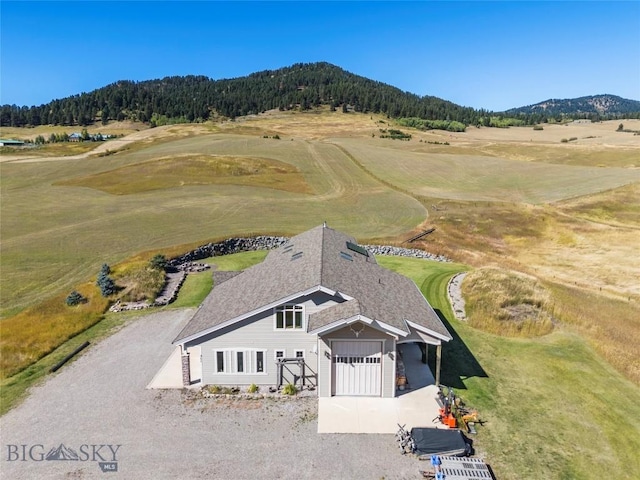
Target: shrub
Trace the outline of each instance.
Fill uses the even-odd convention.
[[[154,269],[159,270],[166,270],[167,264],[167,260],[165,256],[161,254],[156,254],[149,262],[149,266]]]
[[[255,393],[259,392],[259,387],[254,383],[252,383],[248,388],[248,393]]]
[[[298,390],[296,386],[290,383],[283,387],[282,392],[283,394],[292,396],[297,394]]]
[[[215,385],[209,385],[205,387],[208,392],[212,394],[218,394],[233,395],[237,394],[241,391],[238,387],[234,387]]]
[[[209,393],[214,394],[218,394],[222,393],[222,387],[218,385],[209,385],[206,387]]]
[[[539,125],[534,125],[532,130],[539,131],[543,130],[543,126]]]
[[[565,138],[563,138],[562,140],[561,138],[561,143],[568,143],[569,140]]]

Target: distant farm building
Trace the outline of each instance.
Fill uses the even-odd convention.
[[[0,139],[0,146],[10,146],[19,147],[24,145],[25,143],[24,141],[11,139]]]

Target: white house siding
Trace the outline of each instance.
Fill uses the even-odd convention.
[[[395,382],[396,370],[396,360],[395,339],[391,336],[371,327],[365,326],[363,330],[356,336],[353,330],[359,331],[364,324],[355,324],[352,329],[347,327],[326,334],[318,339],[318,372],[319,384],[318,395],[322,397],[327,397],[332,396],[332,355],[331,342],[336,341],[377,340],[382,341],[382,397],[389,398],[395,396],[396,388]]]
[[[194,346],[187,349],[187,353],[189,354],[190,362],[190,378],[191,382],[197,382],[201,381],[202,375],[201,350],[201,346]]]
[[[202,384],[233,385],[276,385],[278,371],[275,359],[275,350],[284,350],[286,358],[294,358],[297,350],[303,350],[305,361],[305,380],[307,384],[317,385],[317,336],[306,333],[306,323],[310,314],[337,303],[332,297],[321,291],[286,304],[304,305],[305,330],[275,330],[274,308],[219,330],[196,341],[188,343],[186,347],[190,350],[196,345],[200,345],[202,364]],[[265,351],[264,373],[216,373],[215,352],[220,350],[238,350]],[[299,375],[299,367],[293,364],[286,367],[284,382],[293,382],[293,375]]]

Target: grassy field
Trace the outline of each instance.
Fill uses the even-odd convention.
[[[391,147],[382,148],[374,143],[354,140],[340,140],[340,144],[356,157],[372,173],[403,189],[419,195],[455,200],[530,203],[534,204],[547,203],[616,188],[640,180],[640,170],[627,168],[571,166],[551,164],[540,162],[526,162],[491,156],[399,151]]]
[[[140,193],[150,191],[197,185],[211,185],[215,184],[262,187],[297,193],[310,193],[310,188],[294,166],[276,160],[234,156],[202,155],[187,155],[183,156],[175,156],[128,165],[114,170],[71,179],[53,184],[57,186],[72,186],[93,188],[114,195],[123,195]]]
[[[108,157],[24,163],[3,163],[2,168],[2,250],[3,266],[0,280],[2,316],[9,316],[45,297],[71,288],[104,263],[113,264],[141,250],[170,248],[174,245],[197,242],[229,235],[260,233],[296,233],[326,221],[335,228],[344,229],[362,238],[397,235],[409,231],[426,218],[426,209],[415,199],[379,184],[365,175],[355,165],[345,161],[342,151],[330,145],[316,144],[302,140],[286,142],[263,138],[227,135],[205,135],[161,144]],[[251,176],[238,176],[231,185],[188,185],[164,189],[160,180],[128,195],[111,195],[93,188],[58,185],[67,182],[80,182],[105,173],[113,179],[119,170],[186,151],[196,154],[239,155],[244,157],[272,159],[296,167],[313,194],[294,192],[252,185]]]

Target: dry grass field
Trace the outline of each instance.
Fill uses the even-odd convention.
[[[132,133],[101,144],[91,151],[33,151],[1,155],[1,204],[0,337],[4,375],[12,372],[11,357],[21,357],[12,338],[17,319],[53,317],[66,293],[95,277],[102,263],[116,264],[141,252],[159,252],[170,256],[213,239],[234,235],[269,234],[295,234],[325,221],[365,242],[402,243],[413,234],[432,226],[437,230],[414,245],[445,255],[471,268],[490,267],[510,278],[530,278],[545,300],[535,297],[549,314],[542,329],[515,329],[512,334],[526,336],[552,332],[527,342],[525,351],[544,352],[545,361],[553,361],[556,345],[580,345],[578,358],[588,358],[594,351],[620,373],[609,373],[612,382],[628,380],[637,395],[640,380],[640,241],[640,136],[616,131],[619,122],[629,129],[640,130],[640,121],[631,120],[546,126],[540,132],[528,127],[502,129],[470,127],[465,133],[425,132],[395,126],[384,117],[324,111],[307,112],[270,112],[226,122],[143,129],[139,126],[112,126]],[[505,358],[517,359],[518,339],[492,342],[496,313],[476,310],[474,322],[457,326],[469,339],[483,337],[483,342],[506,346]],[[380,129],[398,128],[412,135],[411,142],[379,138]],[[470,397],[485,389],[477,378],[468,384]],[[0,135],[29,138],[34,135],[3,131]],[[585,389],[585,380],[574,378],[567,383]],[[491,292],[491,284],[482,284],[481,296]],[[491,333],[474,334],[472,324]],[[492,389],[505,388],[493,377]],[[552,382],[552,364],[544,377]],[[479,355],[491,366],[490,354]],[[48,135],[44,126],[36,134]],[[562,138],[578,138],[564,144]]]

